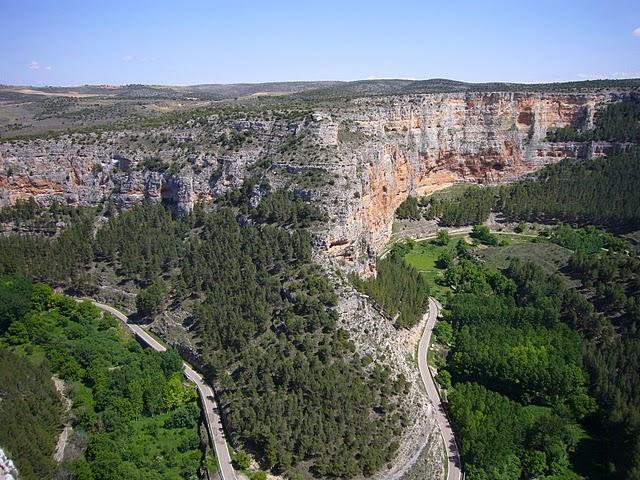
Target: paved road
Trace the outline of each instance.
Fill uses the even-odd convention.
[[[448,459],[448,475],[447,480],[462,480],[462,468],[458,448],[451,425],[445,411],[444,406],[436,388],[435,382],[427,363],[427,353],[432,332],[439,314],[439,306],[435,300],[429,297],[429,310],[427,314],[427,320],[425,328],[419,344],[418,353],[418,362],[421,378],[436,412],[436,419],[443,438]]]
[[[218,461],[222,480],[238,480],[232,465],[230,453],[225,439],[213,389],[206,383],[201,375],[191,368],[188,364],[184,363],[184,373],[187,378],[195,384],[199,393],[205,412],[205,416],[211,442],[213,443]],[[155,350],[161,352],[166,351],[166,348],[142,328],[138,325],[132,324],[128,322],[128,317],[118,310],[108,305],[93,301],[94,305],[103,310],[111,314],[126,324],[129,329],[143,342]]]

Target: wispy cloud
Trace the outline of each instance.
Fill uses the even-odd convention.
[[[151,56],[141,56],[127,55],[122,57],[122,61],[123,60],[127,62],[132,62],[132,61],[144,63],[152,62],[156,62],[158,58]]]
[[[36,60],[32,60],[27,66],[30,70],[44,70],[48,71],[52,70],[52,66],[48,65],[44,65],[40,62]]]
[[[632,32],[632,35],[636,37],[640,37],[640,27],[636,27]]]

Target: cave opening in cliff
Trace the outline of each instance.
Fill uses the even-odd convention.
[[[168,182],[163,182],[161,188],[161,203],[165,206],[172,210],[177,206],[177,194],[176,190],[174,186]]]

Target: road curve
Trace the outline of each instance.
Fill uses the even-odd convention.
[[[429,310],[425,315],[427,319],[423,334],[420,340],[418,351],[418,362],[421,378],[426,390],[435,410],[437,423],[443,438],[448,461],[448,473],[447,480],[460,480],[463,478],[462,473],[462,469],[458,447],[456,442],[451,424],[448,418],[427,362],[427,352],[429,347],[431,335],[439,313],[439,307],[436,301],[431,297],[429,297]]]
[[[230,453],[225,439],[213,389],[206,383],[201,375],[194,370],[187,364],[183,362],[184,373],[187,378],[196,385],[205,413],[205,417],[210,439],[214,446],[217,459],[222,480],[237,480],[236,474],[233,468]],[[144,343],[154,350],[162,352],[167,349],[141,327],[137,325],[129,323],[128,317],[118,310],[110,306],[91,300],[94,305],[102,310],[111,314],[120,320]]]

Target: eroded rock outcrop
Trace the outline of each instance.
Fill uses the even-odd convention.
[[[19,478],[18,473],[13,461],[7,457],[2,448],[0,448],[0,480],[15,480]]]
[[[410,194],[424,195],[461,181],[495,183],[511,181],[542,166],[569,156],[588,158],[605,154],[612,147],[605,143],[549,143],[545,141],[548,128],[567,126],[591,127],[597,110],[625,94],[620,92],[572,94],[516,93],[464,93],[364,98],[326,105],[308,114],[290,117],[268,116],[261,111],[252,116],[243,112],[240,118],[218,115],[188,121],[183,124],[148,129],[67,135],[52,139],[0,143],[0,205],[31,197],[47,205],[55,200],[77,205],[96,205],[108,201],[125,208],[144,199],[167,203],[178,213],[188,212],[196,202],[206,202],[241,184],[252,174],[266,176],[274,188],[288,188],[327,211],[330,220],[315,232],[316,257],[330,275],[343,268],[373,273],[375,256],[389,239],[395,210]],[[333,279],[340,293],[340,326],[348,330],[360,354],[391,366],[395,376],[402,374],[411,384],[402,407],[411,414],[400,442],[397,460],[375,478],[399,479],[411,469],[430,478],[443,478],[443,454],[432,406],[420,388],[412,358],[421,326],[400,333],[369,301],[337,277]],[[168,325],[172,332],[183,327],[173,317]],[[257,201],[265,192],[256,187],[252,198]]]
[[[587,158],[604,154],[611,148],[608,144],[549,143],[544,140],[549,129],[569,125],[592,127],[595,111],[616,98],[617,94],[608,93],[590,94],[560,94],[476,93],[385,97],[378,99],[361,99],[354,101],[350,111],[343,113],[341,123],[344,141],[338,145],[338,156],[345,159],[360,181],[351,194],[343,198],[345,205],[336,214],[336,225],[327,237],[326,247],[333,255],[341,255],[350,262],[362,262],[361,256],[378,252],[389,239],[394,211],[409,195],[425,195],[458,182],[500,183],[513,180],[546,164],[575,156]]]
[[[592,127],[595,113],[606,104],[623,96],[625,92],[576,93],[462,93],[392,96],[359,99],[328,105],[299,118],[265,117],[263,113],[232,118],[215,115],[174,126],[141,130],[66,135],[55,139],[0,143],[0,205],[31,196],[44,203],[59,200],[73,204],[97,204],[109,199],[124,208],[145,198],[169,204],[179,213],[187,212],[197,201],[207,201],[240,184],[260,166],[274,187],[288,188],[316,202],[327,211],[331,220],[326,230],[317,232],[317,248],[342,259],[348,267],[363,271],[390,236],[394,210],[410,194],[423,195],[462,181],[493,183],[509,181],[535,169],[568,156],[587,158],[604,154],[611,147],[604,143],[549,143],[544,140],[549,129],[569,125]]]

